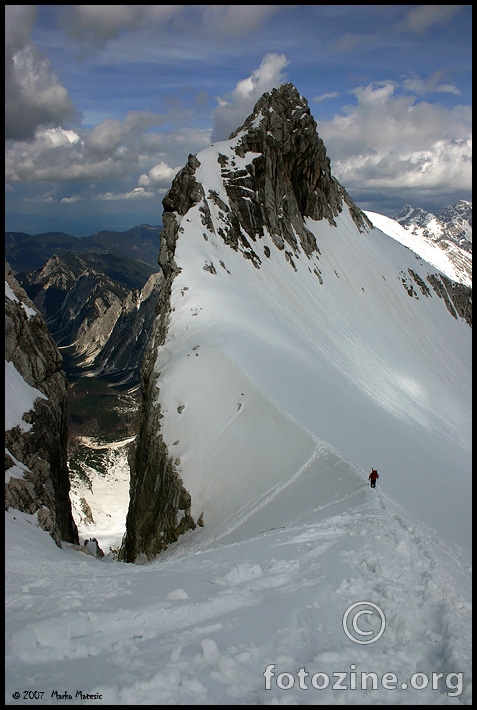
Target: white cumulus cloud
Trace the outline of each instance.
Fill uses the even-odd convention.
[[[423,191],[433,188],[471,190],[471,164],[472,149],[471,134],[471,111],[469,107],[459,106],[452,108],[417,100],[415,96],[398,94],[399,85],[393,80],[355,88],[352,92],[358,104],[346,108],[345,114],[335,116],[332,120],[318,123],[318,131],[325,144],[332,163],[332,172],[346,188],[357,193],[368,188],[381,189],[411,187]]]
[[[153,188],[158,187],[164,187],[169,185],[177,172],[180,168],[172,168],[162,161],[151,168],[147,174],[143,174],[140,176],[138,185],[141,187]]]
[[[252,111],[255,103],[262,95],[286,81],[285,67],[290,63],[285,54],[268,53],[264,57],[258,69],[254,70],[251,75],[239,81],[229,97],[216,97],[218,105],[214,112],[214,125],[212,133],[212,140],[226,140],[232,132],[238,128]]]
[[[51,69],[50,61],[44,57],[30,38],[31,33],[36,16],[35,6],[24,6],[6,5],[5,10],[5,136],[7,140],[28,140],[33,138],[36,128],[43,126],[51,126],[77,119],[77,112],[70,96],[58,77]]]

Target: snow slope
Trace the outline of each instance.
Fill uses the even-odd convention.
[[[186,535],[153,563],[141,566],[96,559],[66,547],[60,551],[48,535],[13,510],[6,514],[6,705],[104,705],[441,704],[471,704],[470,573],[457,555],[389,498],[384,486],[371,491],[364,476],[338,457],[322,452],[310,468],[248,520],[248,536],[229,536],[216,543],[207,528]],[[345,634],[342,623],[346,609],[359,601],[368,601],[380,606],[387,621],[383,635],[373,644],[356,644]],[[381,629],[379,615],[358,618],[358,640],[366,641]],[[270,666],[275,675],[267,688],[263,673]],[[43,693],[41,697],[23,699],[25,690]]]

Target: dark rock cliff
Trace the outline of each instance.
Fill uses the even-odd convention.
[[[156,373],[155,366],[158,347],[164,343],[170,312],[169,298],[173,275],[173,266],[169,263],[169,269],[159,297],[156,310],[157,314],[152,336],[145,353],[141,373],[142,401],[139,416],[139,428],[135,444],[129,451],[130,477],[130,496],[126,525],[126,530],[119,556],[121,561],[134,562],[143,554],[149,560],[165,549],[188,529],[193,529],[197,526],[190,514],[191,497],[183,486],[174,461],[163,441],[158,424],[162,417],[161,409],[154,394],[160,386],[160,373]]]
[[[5,432],[5,466],[6,472],[5,495],[5,509],[14,508],[29,514],[36,514],[40,526],[51,534],[57,545],[61,547],[61,540],[78,544],[78,533],[72,514],[69,494],[70,486],[67,463],[67,433],[68,417],[66,389],[67,385],[61,356],[42,317],[12,274],[10,267],[6,264],[5,279],[11,291],[5,298],[5,361],[11,363],[26,383],[44,395],[35,399],[33,409],[23,415],[23,423]]]

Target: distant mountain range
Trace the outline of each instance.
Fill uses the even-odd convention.
[[[10,232],[6,234],[6,258],[19,282],[42,314],[56,344],[61,348],[65,370],[69,379],[83,375],[104,377],[111,382],[135,385],[139,382],[139,371],[145,345],[149,337],[162,276],[158,263],[160,227],[142,225],[125,232],[100,232],[89,237],[78,238],[62,233],[50,233],[35,235]]]
[[[60,256],[67,252],[78,255],[93,254],[99,255],[112,254],[125,259],[133,259],[153,267],[154,272],[158,270],[157,261],[159,250],[159,237],[162,226],[139,225],[125,232],[101,231],[92,235],[78,238],[71,235],[59,232],[51,232],[33,235],[20,232],[5,232],[5,245],[6,257],[14,273],[30,271],[34,269],[41,268],[53,254]]]
[[[134,270],[135,262],[110,255],[103,255],[101,264],[106,263],[106,270],[96,270],[83,258],[67,252],[62,256],[52,256],[43,267],[29,272],[17,274],[17,279],[42,314],[49,329],[64,358],[64,366],[69,379],[82,375],[107,377],[108,381],[134,385],[139,382],[139,371],[145,346],[149,338],[162,277],[159,269],[148,274],[147,280],[133,279],[129,272]],[[116,280],[107,275],[109,258],[115,266],[123,264],[125,271],[124,275],[119,274]]]

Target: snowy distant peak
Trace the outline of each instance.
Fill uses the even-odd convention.
[[[417,255],[438,269],[454,282],[472,288],[472,260],[471,243],[467,242],[467,248],[462,247],[452,239],[443,237],[443,228],[435,216],[427,222],[427,226],[420,226],[415,222],[407,222],[405,216],[418,211],[407,204],[400,212],[402,222],[377,213],[365,212],[375,227],[413,251]]]
[[[466,248],[471,252],[472,242],[472,203],[464,200],[460,200],[453,206],[448,206],[441,209],[436,216],[445,226],[445,230],[462,248]]]
[[[406,204],[395,218],[398,222],[404,226],[409,225],[416,225],[424,227],[428,225],[431,220],[435,219],[435,215],[420,208],[415,208],[408,204]]]
[[[435,214],[419,208],[414,208],[407,203],[394,219],[412,234],[421,235],[436,242],[445,242],[441,245],[446,249],[446,242],[454,244],[468,252],[472,253],[472,203],[464,200],[459,200],[452,206],[447,206],[441,209]]]
[[[437,217],[441,220],[449,224],[455,221],[467,222],[472,226],[472,202],[463,200],[459,200],[452,206],[446,206],[437,212]]]

